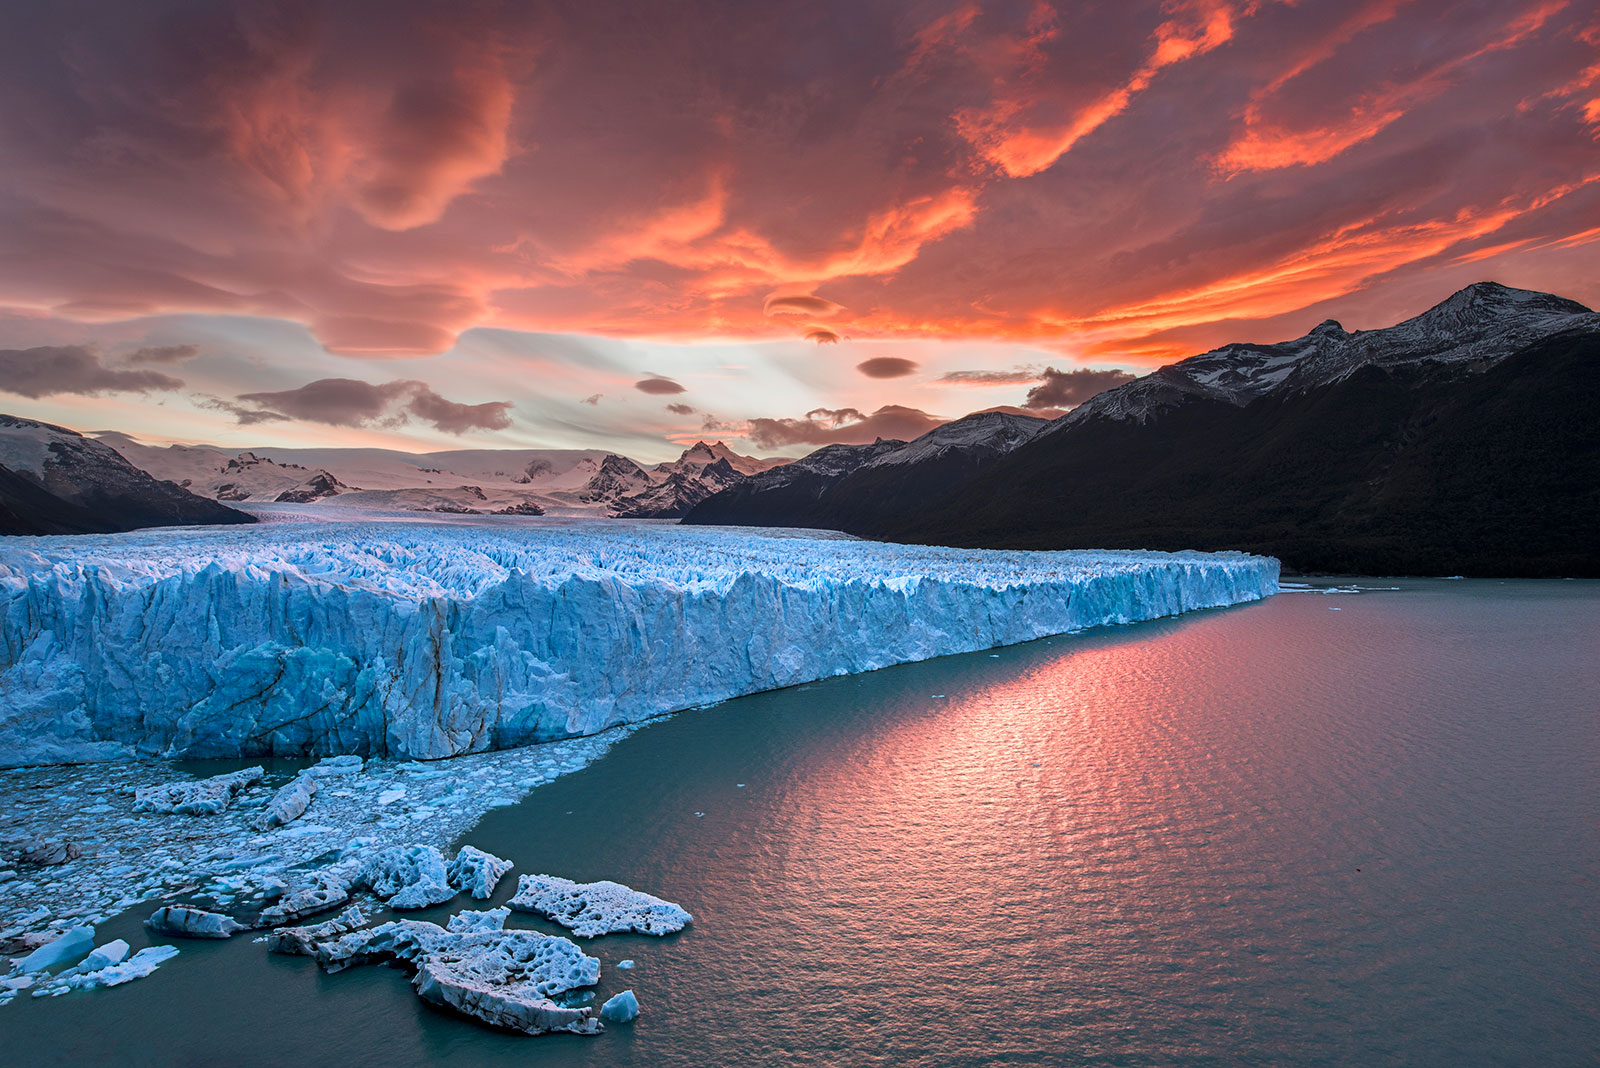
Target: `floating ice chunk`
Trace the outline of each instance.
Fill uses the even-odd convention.
[[[94,928],[89,926],[78,926],[70,929],[49,943],[38,948],[22,959],[18,967],[20,971],[27,973],[36,972],[62,964],[81,956],[93,949]]]
[[[616,967],[620,970],[632,970],[635,966],[635,962],[631,959],[626,959],[619,961]]]
[[[356,965],[395,959],[414,966],[413,986],[420,998],[500,1027],[531,1034],[553,1031],[593,1034],[601,1029],[590,1008],[557,1005],[551,997],[598,982],[600,961],[585,954],[568,939],[525,930],[453,932],[421,921],[401,920],[317,944],[315,956],[323,968],[331,973]]]
[[[273,931],[267,938],[268,951],[282,954],[314,956],[316,943],[332,940],[365,926],[368,921],[358,906],[351,906],[333,918],[318,924],[299,927],[283,927]]]
[[[356,874],[355,884],[367,887],[394,909],[418,909],[444,903],[456,895],[457,889],[450,884],[444,859],[438,848],[422,845],[393,846],[369,857]]]
[[[256,829],[263,830],[286,825],[303,815],[317,790],[317,778],[306,774],[300,774],[276,793],[255,825]]]
[[[329,877],[324,879],[319,885],[302,889],[283,896],[277,904],[262,911],[260,921],[263,926],[279,926],[303,917],[337,908],[349,900],[349,885],[341,880]]]
[[[513,863],[471,846],[463,846],[449,865],[447,875],[450,885],[468,893],[475,899],[485,900],[491,897],[500,879],[514,867]]]
[[[447,920],[447,929],[452,932],[469,932],[503,930],[511,910],[505,906],[485,911],[465,910]]]
[[[318,778],[351,775],[361,772],[364,764],[363,758],[357,755],[347,754],[325,758],[315,765],[304,770],[303,774]]]
[[[692,921],[692,916],[678,905],[609,880],[582,884],[564,878],[546,875],[526,875],[519,878],[517,894],[507,903],[512,909],[536,913],[572,930],[578,936],[588,938],[606,934],[631,931],[643,934],[662,935],[678,931]]]
[[[55,839],[38,838],[26,842],[14,851],[15,861],[21,864],[39,867],[50,867],[62,865],[82,855],[81,849],[77,844]]]
[[[146,926],[157,932],[184,937],[215,939],[226,939],[239,932],[248,929],[228,916],[187,906],[167,906],[158,909],[145,921]]]
[[[614,996],[603,1003],[599,1014],[601,1020],[611,1023],[625,1023],[633,1021],[639,1014],[639,1006],[634,992],[630,988]]]
[[[113,966],[76,978],[75,987],[102,986],[107,987],[116,986],[152,974],[160,964],[179,954],[179,950],[172,946],[152,946],[140,950],[127,960]]]
[[[260,781],[265,775],[264,769],[258,766],[201,780],[175,782],[136,790],[134,807],[135,812],[174,813],[193,815],[215,815],[227,809],[242,791]]]
[[[394,803],[402,799],[406,796],[407,792],[406,788],[402,787],[386,789],[380,792],[376,801],[377,806],[383,807]]]
[[[95,949],[77,966],[77,970],[82,973],[93,972],[119,964],[128,957],[131,947],[126,940],[116,939]]]

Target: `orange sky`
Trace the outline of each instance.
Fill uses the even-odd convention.
[[[1192,0],[1104,5],[1032,3],[503,5],[114,3],[43,4],[1,42],[0,345],[9,350],[79,347],[100,367],[39,396],[0,397],[0,407],[80,423],[114,419],[194,438],[497,443],[666,443],[701,433],[747,436],[753,419],[802,420],[813,409],[864,414],[820,419],[872,431],[864,415],[893,404],[941,418],[1024,399],[1048,367],[1145,369],[1231,339],[1282,340],[1331,315],[1354,327],[1388,325],[1483,277],[1600,302],[1600,15],[1572,0],[1464,4],[1422,0]],[[506,413],[430,422],[414,413],[312,417],[240,403],[242,395],[283,394],[323,379],[422,383],[450,403]],[[684,385],[681,395],[637,387],[653,375]],[[138,352],[189,345],[194,352],[157,359]],[[165,384],[125,373],[161,364]]]

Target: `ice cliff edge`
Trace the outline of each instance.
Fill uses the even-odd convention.
[[[174,757],[352,753],[430,759],[583,734],[734,696],[1110,623],[1124,623],[1259,599],[1277,591],[1278,561],[1244,554],[987,551],[918,547],[708,528],[380,523],[222,528],[0,541],[0,766],[155,754]]]

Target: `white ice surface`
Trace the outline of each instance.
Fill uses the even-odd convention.
[[[578,735],[748,693],[1085,628],[1255,600],[1277,591],[1278,562],[1242,554],[982,551],[906,546],[719,528],[592,522],[284,523],[67,538],[10,538],[0,545],[0,765],[155,755],[187,757],[340,752],[435,758]]]

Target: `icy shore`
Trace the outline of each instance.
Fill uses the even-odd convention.
[[[1277,591],[1278,562],[1240,554],[1121,552],[1005,552],[916,547],[722,529],[573,523],[351,523],[148,531],[105,537],[7,539],[0,547],[0,765],[149,756],[192,757],[345,753],[431,759],[574,736],[752,692],[1076,630],[1259,599]]]

